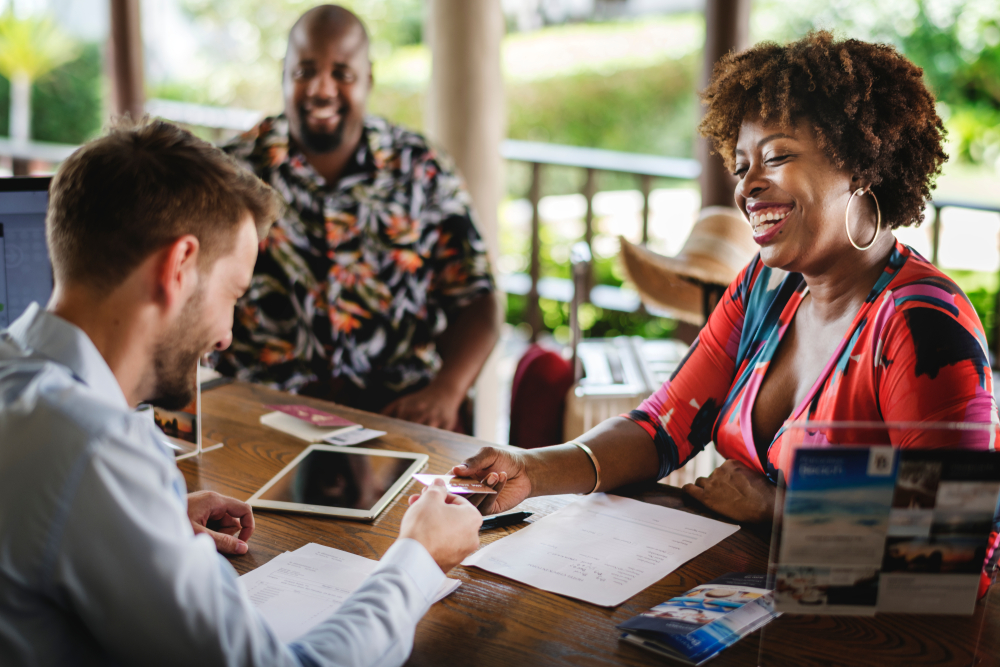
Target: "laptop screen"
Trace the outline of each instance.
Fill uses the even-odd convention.
[[[17,319],[33,301],[44,307],[48,301],[53,287],[52,269],[47,249],[45,234],[45,225],[50,177],[35,177],[31,178],[0,178],[0,329],[7,327]]]

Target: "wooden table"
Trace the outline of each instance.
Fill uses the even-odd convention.
[[[731,571],[765,572],[768,559],[767,536],[745,528],[615,609],[606,609],[552,594],[477,569],[458,567],[448,575],[464,583],[455,593],[432,607],[417,628],[414,650],[407,664],[432,667],[564,665],[651,665],[671,662],[618,640],[615,625],[694,586]],[[972,617],[917,615],[881,615],[874,618],[786,615],[722,653],[711,665],[1000,665],[1000,588],[998,584]],[[301,441],[258,424],[267,403],[306,403],[390,434],[363,446],[429,453],[428,473],[442,473],[486,443],[472,438],[236,382],[203,394],[204,434],[207,440],[224,443],[225,447],[179,463],[191,491],[210,489],[246,500],[305,448]],[[405,495],[418,487],[414,482],[373,523],[258,511],[249,554],[230,560],[240,574],[258,567],[280,553],[313,542],[378,559],[394,541],[406,506]],[[707,514],[674,488],[651,484],[618,491],[622,495],[685,511]],[[574,500],[575,495],[533,499],[524,504],[540,518]],[[519,529],[498,528],[481,535],[484,544]]]

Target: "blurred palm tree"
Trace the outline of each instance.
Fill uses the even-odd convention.
[[[10,81],[10,138],[15,141],[28,141],[31,137],[31,91],[32,83],[58,67],[74,59],[78,50],[75,42],[46,17],[32,17],[20,18],[9,8],[0,17],[0,74]]]

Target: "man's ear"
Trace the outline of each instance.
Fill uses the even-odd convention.
[[[158,296],[165,308],[169,310],[181,307],[197,289],[199,280],[200,241],[193,235],[187,234],[180,237],[162,250],[160,268],[157,283]]]

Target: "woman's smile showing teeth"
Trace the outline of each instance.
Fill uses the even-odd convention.
[[[763,244],[775,237],[780,227],[794,207],[790,204],[777,204],[769,202],[761,202],[747,206],[747,212],[750,224],[753,230],[754,238],[758,244]]]

